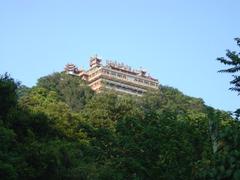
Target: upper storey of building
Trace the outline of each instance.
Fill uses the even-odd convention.
[[[119,63],[115,61],[106,61],[105,65],[102,64],[102,59],[98,58],[100,57],[94,56],[96,57],[91,57],[90,62],[90,67],[87,71],[80,69],[78,69],[75,65],[71,64],[67,64],[65,68],[65,72],[69,74],[76,75],[80,77],[84,80],[87,81],[90,86],[95,90],[93,87],[96,83],[97,82],[103,84],[103,81],[117,84],[116,88],[119,88],[119,86],[125,87],[125,86],[129,87],[133,89],[136,88],[141,90],[141,88],[144,93],[146,89],[151,88],[157,89],[159,85],[159,84],[158,80],[152,77],[144,70],[135,70],[128,66],[123,64],[124,63]]]

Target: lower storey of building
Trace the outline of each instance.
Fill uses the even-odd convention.
[[[90,84],[91,87],[94,91],[99,92],[106,88],[107,89],[109,89],[114,90],[119,92],[124,93],[135,95],[142,96],[147,90],[137,87],[129,85],[114,81],[105,79],[100,79],[95,82]]]

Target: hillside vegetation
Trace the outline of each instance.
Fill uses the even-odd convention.
[[[177,179],[181,180],[194,179],[240,179],[240,124],[229,115],[229,113],[206,106],[202,100],[187,96],[175,89],[170,87],[160,86],[158,91],[150,92],[142,97],[118,94],[108,91],[96,95],[80,78],[60,73],[55,73],[48,76],[40,78],[36,86],[29,88],[22,86],[7,74],[1,76],[0,81],[0,179],[138,179]]]

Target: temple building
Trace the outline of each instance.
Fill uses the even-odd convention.
[[[146,91],[151,90],[157,90],[159,86],[159,83],[157,79],[153,78],[149,75],[147,75],[147,72],[143,70],[135,70],[130,67],[123,64],[111,61],[107,61],[105,65],[102,64],[102,60],[96,56],[95,57],[91,57],[90,62],[90,66],[89,70],[85,71],[86,70],[79,69],[73,64],[66,64],[64,71],[68,74],[79,76],[81,79],[85,80],[94,91],[99,92],[103,91],[105,88],[114,90],[119,92],[126,93],[134,95],[139,95],[139,96],[143,95]]]

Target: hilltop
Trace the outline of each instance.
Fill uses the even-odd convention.
[[[239,122],[232,118],[229,113],[215,109],[205,105],[202,99],[187,96],[172,87],[160,86],[158,90],[147,93],[141,97],[122,94],[118,94],[112,91],[108,91],[97,94],[80,78],[62,73],[55,73],[39,79],[36,86],[29,88],[22,86],[6,74],[0,77],[0,100],[0,179],[7,179],[143,179],[226,179],[233,178],[238,179],[240,175],[239,170],[240,143]]]

